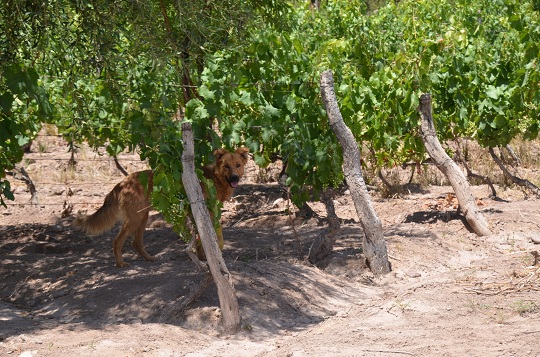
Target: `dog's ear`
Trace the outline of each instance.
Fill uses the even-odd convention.
[[[216,149],[213,153],[214,157],[216,162],[220,160],[227,152],[225,149],[221,148],[220,149]]]
[[[244,163],[245,164],[247,163],[249,156],[248,157],[249,151],[250,150],[246,147],[240,147],[242,148],[238,148],[235,152],[241,156]]]

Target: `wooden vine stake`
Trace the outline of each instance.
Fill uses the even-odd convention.
[[[438,168],[448,179],[453,188],[458,200],[460,210],[475,233],[479,236],[486,236],[491,234],[487,222],[478,210],[475,200],[470,190],[469,184],[465,176],[458,166],[446,153],[442,147],[437,137],[432,116],[432,107],[430,94],[422,94],[420,98],[419,110],[421,117],[421,135],[427,152]]]
[[[376,214],[371,202],[371,198],[366,187],[361,170],[360,161],[360,155],[357,143],[351,131],[344,122],[338,106],[334,88],[333,77],[332,73],[329,69],[321,74],[321,93],[331,127],[338,139],[343,149],[343,167],[345,178],[351,193],[352,198],[364,232],[363,247],[363,252],[366,258],[368,265],[375,276],[380,276],[391,272],[391,266],[388,259],[387,248],[383,235],[382,224]]]
[[[229,334],[233,334],[240,331],[241,324],[238,301],[234,287],[232,283],[232,277],[226,266],[219,248],[216,233],[213,227],[209,212],[207,208],[199,180],[195,172],[194,157],[194,144],[192,127],[190,122],[184,122],[182,125],[182,133],[184,148],[182,155],[183,170],[182,175],[182,181],[190,202],[192,212],[202,245],[206,255],[209,268],[217,287],[222,315],[222,321],[224,333]]]

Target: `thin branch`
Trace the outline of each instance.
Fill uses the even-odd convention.
[[[521,162],[519,158],[513,149],[508,143],[505,147],[516,164],[516,166],[520,166],[521,164]]]
[[[407,184],[411,184],[413,180],[415,172],[417,167],[420,167],[420,163],[418,162],[416,162],[416,165],[412,165],[411,174],[409,179],[408,180]],[[419,171],[420,173],[420,170]]]
[[[538,197],[540,197],[540,188],[535,185],[528,180],[527,179],[523,179],[514,175],[512,175],[509,171],[504,165],[500,158],[497,156],[492,147],[490,147],[489,152],[493,159],[499,167],[503,172],[504,176],[511,180],[515,184],[519,186],[524,187],[528,189],[534,193]]]
[[[497,195],[494,185],[489,178],[489,177],[474,173],[469,167],[464,156],[462,155],[459,140],[456,140],[457,144],[457,147],[456,154],[459,160],[463,165],[465,168],[467,173],[467,177],[472,178],[478,179],[484,182],[488,185],[491,190],[492,194],[491,197],[496,199]]]
[[[381,181],[387,188],[389,193],[395,192],[396,190],[394,186],[385,178],[382,172],[382,168],[379,167],[379,165],[377,165],[377,170],[376,168],[377,174],[377,175]],[[369,149],[372,155],[376,158],[376,154],[374,149],[373,146],[370,146]]]
[[[383,350],[377,350],[363,349],[359,351],[374,353],[386,353],[403,354],[413,356],[414,356],[414,354],[409,352],[401,351]]]
[[[128,173],[119,162],[117,157],[115,155],[114,160],[114,162],[116,167],[124,176],[128,176]]]
[[[532,220],[525,217],[520,210],[518,211],[521,217],[529,222],[534,224],[538,227],[540,228],[540,224]]]
[[[22,166],[18,168],[15,168],[15,170],[19,171],[21,177],[16,177],[19,175],[14,175],[14,177],[19,179],[25,182],[26,183],[27,187],[31,194],[31,198],[30,201],[32,205],[37,206],[38,204],[38,200],[37,191],[34,184],[29,175],[24,168]]]

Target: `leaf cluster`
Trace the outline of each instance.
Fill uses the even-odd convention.
[[[195,133],[199,137],[209,136],[212,141],[221,140],[229,149],[243,142],[253,151],[255,164],[264,167],[273,161],[275,157],[280,157],[287,165],[287,183],[291,188],[296,204],[307,199],[306,185],[317,189],[341,183],[341,150],[334,136],[329,134],[329,127],[321,101],[314,69],[302,42],[295,34],[275,33],[271,28],[253,33],[250,46],[234,50],[218,52],[208,60],[208,65],[201,75],[200,100],[194,100],[188,103],[186,115],[200,131]],[[221,138],[204,124],[212,120],[216,121]]]
[[[155,205],[162,211],[184,211],[184,207],[173,207],[182,190],[179,186],[181,144],[178,109],[185,106],[187,119],[192,121],[197,143],[197,162],[207,163],[214,148],[247,145],[261,167],[280,157],[287,165],[287,181],[298,205],[307,198],[307,185],[317,190],[342,183],[341,150],[327,122],[318,87],[320,72],[333,69],[341,113],[359,142],[367,145],[376,155],[378,167],[396,165],[408,160],[421,160],[426,156],[418,132],[418,96],[425,91],[431,93],[435,102],[434,113],[440,140],[471,136],[484,146],[504,145],[517,136],[533,139],[539,135],[539,61],[540,19],[537,1],[497,0],[433,0],[389,2],[374,12],[363,0],[327,0],[318,12],[305,3],[271,0],[242,2],[229,0],[223,2],[158,0],[145,2],[95,0],[87,2],[54,0],[41,2],[11,0],[0,5],[0,84],[1,128],[0,173],[23,157],[19,146],[33,137],[42,121],[54,122],[74,145],[85,140],[95,147],[106,145],[108,154],[137,149],[156,171]],[[5,196],[9,189],[7,181],[0,181]]]
[[[9,0],[0,4],[0,131],[2,138],[0,145],[0,170],[1,176],[22,159],[22,145],[34,138],[43,122],[54,123],[73,148],[85,140],[94,148],[105,146],[108,154],[114,156],[125,150],[139,150],[142,160],[147,160],[156,171],[155,203],[161,210],[170,212],[185,211],[176,201],[182,190],[179,184],[181,142],[178,112],[189,98],[196,95],[195,87],[206,55],[220,49],[241,44],[245,39],[245,34],[255,21],[263,19],[276,25],[282,24],[279,16],[289,9],[281,0],[247,1],[228,0],[221,2],[169,0],[159,0],[142,2],[93,0],[89,1],[33,1]],[[2,179],[0,183],[0,199],[12,197],[9,182]]]
[[[419,94],[427,91],[434,96],[437,126],[441,140],[472,136],[484,146],[504,145],[520,134],[529,139],[538,137],[538,32],[540,18],[533,2],[476,0],[472,2],[432,0],[391,3],[368,15],[363,1],[336,1],[325,2],[320,12],[298,5],[288,17],[293,26],[286,32],[263,26],[251,31],[250,46],[219,51],[209,58],[201,79],[200,98],[188,104],[188,115],[201,130],[199,137],[207,136],[215,141],[221,140],[203,124],[216,120],[224,142],[230,147],[244,141],[254,153],[257,164],[263,166],[279,156],[287,162],[288,183],[296,196],[297,204],[303,200],[303,188],[309,185],[317,189],[336,184],[342,181],[340,150],[327,124],[319,97],[318,76],[324,69],[333,69],[342,113],[358,142],[366,143],[376,154],[378,166],[393,166],[408,160],[422,160],[426,155],[418,132],[419,120],[417,110]]]

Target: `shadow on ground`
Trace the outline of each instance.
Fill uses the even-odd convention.
[[[111,324],[122,324],[162,322],[196,330],[215,330],[219,322],[219,302],[215,287],[208,288],[200,299],[194,302],[184,311],[180,311],[174,306],[203,278],[185,252],[186,245],[169,227],[149,228],[145,234],[145,244],[150,254],[155,254],[159,260],[155,262],[146,262],[137,256],[128,243],[124,248],[124,258],[131,265],[126,268],[115,268],[112,255],[111,242],[119,228],[100,237],[88,237],[73,229],[66,222],[56,225],[29,224],[2,227],[0,249],[2,283],[0,287],[0,314],[3,322],[0,328],[0,339],[19,334],[20,330],[37,329],[68,323],[98,328]],[[309,247],[309,243],[321,228],[301,228],[301,240],[287,232],[241,227],[223,229],[226,241],[224,257],[234,279],[245,329],[258,329],[262,336],[293,329],[302,329],[335,314],[353,301],[363,298],[364,293],[351,285],[346,277],[322,273],[318,268],[303,263],[298,256],[301,251],[305,255]],[[358,262],[360,253],[358,244],[354,247],[336,248],[335,257]],[[343,245],[353,232],[344,231]]]

